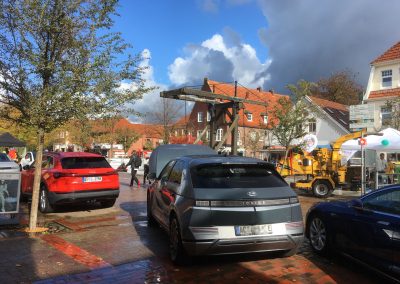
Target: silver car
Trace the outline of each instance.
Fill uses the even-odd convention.
[[[273,251],[281,251],[284,256],[294,255],[303,240],[303,223],[300,205],[296,194],[270,164],[257,159],[233,156],[201,155],[197,156],[186,156],[171,160],[164,168],[147,191],[147,212],[149,224],[159,223],[170,235],[170,256],[172,261],[176,263],[183,263],[188,255],[213,255]]]
[[[0,173],[6,173],[15,172],[19,172],[20,170],[20,168],[18,164],[12,160],[10,159],[8,155],[4,153],[0,153]]]

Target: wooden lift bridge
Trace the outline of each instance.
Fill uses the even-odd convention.
[[[227,139],[230,132],[231,134],[231,155],[237,155],[238,126],[239,114],[240,109],[244,109],[244,103],[248,104],[259,105],[267,107],[267,103],[237,97],[237,82],[235,81],[235,89],[234,97],[196,89],[186,87],[162,92],[160,93],[160,97],[179,100],[208,103],[208,110],[211,115],[209,125],[206,126],[202,132],[197,138],[194,143],[197,144],[205,134],[210,127],[210,139],[209,143],[210,147],[217,150],[220,149]],[[218,144],[216,140],[216,122],[223,116],[230,118],[227,122],[229,126],[226,132]]]

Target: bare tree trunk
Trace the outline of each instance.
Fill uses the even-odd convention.
[[[282,165],[279,173],[281,174],[285,165],[287,164],[287,159],[289,151],[289,146],[287,146],[285,151],[285,155],[283,165]]]
[[[38,140],[37,151],[35,161],[35,168],[33,188],[32,195],[32,199],[30,215],[29,227],[29,231],[33,232],[36,228],[37,224],[37,220],[38,206],[39,196],[41,177],[41,170],[43,153],[44,139],[44,130],[39,128],[38,133]]]

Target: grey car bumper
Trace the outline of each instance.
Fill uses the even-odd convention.
[[[248,253],[257,252],[280,251],[287,251],[299,247],[303,241],[303,234],[296,235],[291,235],[260,237],[250,237],[230,239],[223,239],[208,241],[184,241],[183,244],[188,254],[193,255],[216,255],[227,254]]]

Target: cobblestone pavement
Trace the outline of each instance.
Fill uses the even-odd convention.
[[[304,242],[298,254],[288,258],[281,258],[275,254],[263,254],[204,257],[195,258],[189,265],[179,267],[172,265],[168,258],[168,239],[166,233],[159,228],[148,227],[146,219],[146,189],[128,188],[129,175],[121,174],[121,194],[114,208],[101,209],[94,205],[83,208],[78,207],[47,215],[40,215],[39,223],[52,228],[50,233],[27,237],[18,230],[0,230],[0,283],[174,283],[353,283],[374,283],[383,282],[377,276],[357,265],[341,257],[322,258],[312,253],[307,241]],[[322,200],[300,193],[299,197],[304,215],[312,204]],[[332,198],[350,198],[347,193]],[[22,214],[22,224],[24,219]]]

